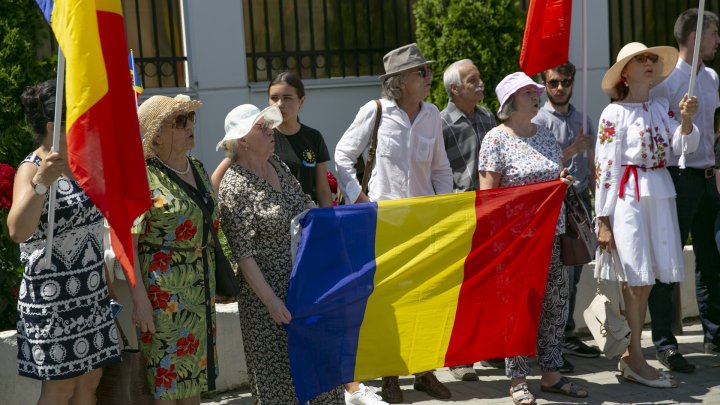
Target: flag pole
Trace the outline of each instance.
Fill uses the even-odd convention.
[[[688,94],[689,98],[693,96],[694,90],[695,80],[697,73],[699,54],[699,48],[702,36],[702,32],[705,3],[705,0],[699,0],[698,13],[697,23],[696,27],[694,48],[693,53],[692,66],[689,85]]]
[[[64,95],[65,59],[62,51],[58,46],[58,61],[56,81],[56,90],[52,148],[51,150],[57,152],[60,150],[60,134],[62,123],[62,110]],[[47,244],[43,264],[43,269],[50,269],[53,246],[54,227],[57,184],[57,180],[51,184],[49,193],[48,210]]]
[[[584,134],[587,134],[587,120],[588,122],[587,113],[587,84],[588,80],[587,73],[587,27],[586,4],[585,0],[582,0],[582,7],[581,11],[582,17],[582,51],[583,91],[582,90],[583,98],[582,102],[583,106],[583,115],[582,130]],[[584,152],[584,156],[587,157],[587,148]]]

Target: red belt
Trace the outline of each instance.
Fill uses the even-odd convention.
[[[619,198],[624,198],[624,193],[625,187],[628,181],[631,174],[635,177],[635,184],[636,200],[639,201],[640,197],[640,193],[638,180],[637,169],[639,168],[644,172],[648,170],[660,169],[666,166],[660,166],[646,167],[634,165],[622,165],[626,168],[620,182],[618,194]]]

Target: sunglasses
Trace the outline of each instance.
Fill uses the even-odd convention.
[[[192,111],[186,114],[182,114],[175,117],[175,121],[171,124],[173,128],[182,129],[186,129],[189,121],[193,124],[196,122],[196,112]]]
[[[411,72],[411,73],[420,75],[423,78],[425,78],[433,74],[433,70],[431,68],[427,67]]]
[[[574,80],[572,79],[564,79],[560,80],[554,79],[552,80],[546,81],[546,84],[552,89],[554,89],[561,85],[565,88],[567,88],[574,84]]]
[[[633,57],[633,60],[641,64],[645,64],[648,60],[652,63],[656,63],[658,61],[659,57],[658,55],[654,54],[641,54]]]

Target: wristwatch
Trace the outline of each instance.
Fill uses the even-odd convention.
[[[39,183],[35,183],[34,180],[31,180],[31,184],[36,194],[40,195],[44,195],[48,192],[48,188],[46,185]]]

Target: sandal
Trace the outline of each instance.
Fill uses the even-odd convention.
[[[577,386],[566,377],[562,376],[557,383],[551,386],[545,386],[541,384],[541,390],[545,392],[561,394],[567,396],[577,398],[584,398],[588,396],[588,392],[584,388]]]
[[[527,383],[523,382],[518,384],[515,386],[510,388],[510,395],[513,400],[515,405],[536,405],[535,397],[533,395],[529,390]]]

